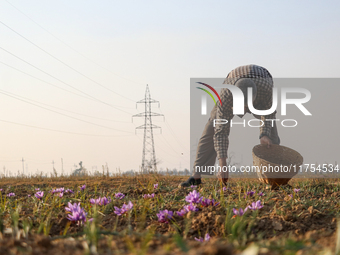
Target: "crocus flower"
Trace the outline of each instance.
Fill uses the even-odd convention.
[[[247,192],[245,196],[244,197],[244,198],[248,196],[250,197],[254,196],[255,192],[254,191],[251,191]]]
[[[196,189],[197,187],[197,185],[192,185],[190,186],[192,189]]]
[[[115,198],[122,199],[126,196],[122,193],[116,193],[115,196]]]
[[[43,191],[38,191],[37,193],[36,191],[35,197],[39,199],[40,201],[43,197],[44,193]]]
[[[186,210],[187,212],[192,211],[199,211],[199,207],[198,209],[195,205],[194,206],[191,202],[190,205],[186,205],[183,207],[185,211]]]
[[[210,236],[207,232],[204,239],[202,238],[204,237],[196,238],[195,236],[195,240],[200,242],[209,241],[210,240]]]
[[[57,193],[64,192],[64,188],[62,187],[63,188],[52,189],[50,192],[54,194],[55,193]]]
[[[299,189],[294,189],[294,192],[297,193],[301,190]]]
[[[15,196],[15,193],[11,193],[7,194],[7,197],[11,197]]]
[[[155,194],[153,192],[150,196],[150,194],[144,194],[143,197],[144,199],[153,198],[154,198]]]
[[[69,201],[68,205],[69,206],[64,209],[69,212],[72,213],[67,215],[67,219],[68,219],[71,221],[77,222],[81,224],[85,222],[86,222],[86,218],[87,214],[84,209],[80,207],[80,203],[75,203],[72,205]]]
[[[29,195],[28,193],[28,197],[31,197],[30,193]]]
[[[227,191],[227,188],[225,187],[222,188],[223,191]]]
[[[0,189],[0,192],[4,191],[2,190],[4,189]]]
[[[158,183],[156,184],[154,184],[154,189],[157,189],[158,187]]]
[[[84,184],[84,185],[80,187],[81,191],[84,191],[86,187],[86,184]]]
[[[257,210],[262,208],[263,206],[262,204],[261,206],[261,201],[259,200],[257,201],[252,203],[251,206],[248,206],[249,209],[253,210]]]
[[[104,197],[100,197],[97,199],[90,199],[90,203],[92,204],[101,205],[106,205],[110,203],[111,202],[111,198],[107,199],[109,198]]]
[[[263,192],[259,192],[258,195],[259,196],[263,196],[265,194]]]
[[[74,191],[70,189],[66,189],[65,192],[66,193],[74,193]]]
[[[104,205],[104,206],[110,203],[111,202],[111,198],[103,197],[102,197],[99,205]]]
[[[37,191],[41,190],[39,188],[35,188],[36,192]]]
[[[158,221],[164,223],[168,223],[168,219],[172,219],[173,215],[173,212],[171,211],[165,210],[161,211],[161,209],[158,214],[156,214],[158,218]]]
[[[115,209],[114,213],[118,215],[118,216],[122,215],[126,213],[133,208],[133,205],[131,201],[129,201],[129,202],[126,206],[125,202],[122,207],[123,208],[114,207]]]
[[[200,203],[203,198],[202,196],[201,198],[199,192],[195,191],[197,190],[192,190],[194,191],[190,192],[188,196],[186,196],[185,201],[189,202],[190,203],[196,203],[196,204]]]
[[[60,196],[58,197],[62,198],[64,193],[62,192],[58,193],[57,196]]]
[[[237,209],[233,208],[234,217],[235,216],[241,216],[247,211],[248,207],[247,206],[244,210],[241,208]]]
[[[91,198],[90,201],[91,204],[99,204],[100,200],[100,198],[96,199]]]
[[[178,216],[183,217],[187,212],[187,210],[183,209],[181,210],[176,212]]]
[[[72,204],[71,202],[68,202],[68,207],[65,207],[65,210],[69,212],[73,211],[73,210],[79,206],[80,206],[80,203],[77,204],[77,203]]]
[[[214,206],[216,206],[220,204],[219,202],[215,202],[215,200],[213,199],[211,200],[207,198],[202,198],[201,203],[201,204],[203,207],[207,207],[211,205]]]

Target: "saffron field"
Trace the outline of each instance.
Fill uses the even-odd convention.
[[[181,176],[150,174],[132,176],[118,175],[114,177],[103,176],[97,177],[90,176],[76,177],[65,176],[46,178],[39,176],[32,177],[0,178],[0,254],[181,254],[334,254],[339,248],[337,220],[339,209],[340,185],[338,179],[294,179],[290,181],[291,186],[272,191],[256,179],[231,179],[227,187],[222,186],[216,179],[203,179],[204,185],[182,189],[177,185],[188,177]]]

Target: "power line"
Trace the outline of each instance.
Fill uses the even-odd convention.
[[[38,23],[11,3],[9,1],[5,0],[5,1],[18,11],[25,16],[42,29],[49,34],[62,43],[75,52],[85,58],[89,61],[100,67],[116,76],[117,76],[128,81],[141,85],[142,85],[142,83],[134,81],[125,77],[115,73],[101,65],[94,61],[78,51],[62,40],[49,31]]]
[[[11,55],[17,58],[22,61],[38,70],[51,77],[66,85],[67,86],[72,88],[93,99],[98,102],[102,103],[116,109],[117,110],[121,111],[130,115],[132,114],[128,112],[120,109],[112,105],[94,97],[87,93],[82,91],[67,83],[46,72],[30,63],[23,59],[19,57],[12,53],[0,46],[0,50],[1,49]]]
[[[77,96],[97,102],[97,100],[88,97],[80,94],[78,94],[74,92],[63,88],[52,83],[48,82],[30,74],[23,71],[17,68],[5,63],[1,61],[0,62],[0,63],[17,71],[33,78],[50,85],[59,89],[67,92]],[[133,109],[135,108],[127,107],[126,107],[114,105],[112,106],[119,108]]]
[[[165,118],[165,123],[168,128],[170,131],[170,132],[181,147],[186,151],[188,151],[188,149],[182,144],[173,130],[170,125]],[[161,109],[160,110],[162,113]]]
[[[165,138],[163,135],[159,136],[163,138],[161,139],[165,139],[164,140],[168,147],[169,146],[172,150],[177,156],[177,157],[181,154],[177,152]]]
[[[84,74],[67,64],[63,61],[56,57],[33,42],[10,27],[1,21],[0,22],[1,24],[9,29],[27,41],[45,53],[56,60],[64,65],[92,82],[109,91],[126,99],[131,101],[135,101],[131,99],[126,97],[125,96],[118,93],[107,87],[96,81]]]
[[[114,122],[127,123],[132,123],[129,121],[120,121],[108,119],[102,118],[97,117],[84,114],[75,112],[61,108],[47,104],[40,102],[24,97],[17,95],[13,93],[8,92],[0,89],[0,93],[2,92],[19,98],[27,100],[40,104],[53,108],[64,111],[79,115],[96,119],[108,121]]]
[[[0,122],[8,123],[17,125],[22,126],[33,128],[50,131],[62,133],[72,134],[77,135],[89,136],[100,137],[117,137],[134,136],[132,135],[116,135],[118,136],[104,135],[88,134],[72,132],[58,130],[46,128],[30,125],[19,123],[9,121],[0,119]]]
[[[84,120],[74,117],[71,116],[63,113],[58,112],[54,110],[49,109],[45,107],[37,105],[38,104],[32,103],[27,101],[16,97],[5,93],[0,91],[0,94],[2,94],[18,100],[35,106],[58,114],[64,116],[80,121],[97,126],[108,129],[121,132],[128,133],[132,133],[124,130],[122,130],[116,129],[109,127],[94,123]]]

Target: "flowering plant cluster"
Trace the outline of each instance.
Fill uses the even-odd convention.
[[[210,240],[210,236],[207,232],[205,236],[203,240],[203,237],[197,238],[195,236],[195,240],[201,242],[207,241],[206,242]]]
[[[122,199],[126,196],[122,193],[116,193],[115,196],[115,198]]]
[[[93,204],[100,205],[100,206],[109,204],[111,202],[111,198],[104,197],[100,197],[97,199],[90,199],[90,203]]]
[[[66,212],[67,211],[71,213],[67,215],[67,218],[71,221],[76,222],[81,224],[85,222],[86,222],[86,218],[87,214],[84,209],[85,208],[81,208],[80,203],[74,203],[72,206],[72,203],[68,202],[68,207],[65,208]]]
[[[144,199],[153,198],[154,198],[155,194],[153,193],[151,194],[144,194],[143,197]]]
[[[40,200],[43,198],[44,192],[43,191],[39,191],[35,193],[35,197]]]
[[[264,207],[262,206],[264,205],[262,205],[260,200],[259,200],[255,202],[254,202],[249,206],[247,206],[244,210],[241,208],[238,209],[234,208],[233,209],[234,216],[232,217],[240,216],[244,215],[244,214],[248,209],[253,210],[258,210]]]
[[[173,218],[173,211],[163,210],[164,211],[160,210],[158,214],[156,214],[158,218],[158,221],[162,223],[168,223],[168,220]]]
[[[7,194],[7,197],[11,197],[15,196],[15,193],[11,193]]]
[[[133,205],[131,201],[129,201],[128,204],[123,203],[125,204],[123,204],[122,208],[114,207],[115,209],[114,213],[118,215],[119,216],[120,216],[126,213],[132,209],[133,207]]]

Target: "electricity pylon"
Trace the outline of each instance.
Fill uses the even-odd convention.
[[[144,124],[135,128],[137,129],[144,129],[143,149],[142,162],[142,172],[147,172],[151,170],[157,171],[157,165],[155,151],[153,133],[153,129],[162,128],[153,124],[152,123],[152,117],[161,116],[165,117],[163,114],[155,113],[151,111],[152,103],[158,103],[159,108],[159,102],[151,98],[149,88],[147,84],[145,94],[145,98],[137,102],[137,104],[142,102],[145,106],[145,111],[141,113],[131,116],[134,117],[144,117]]]

